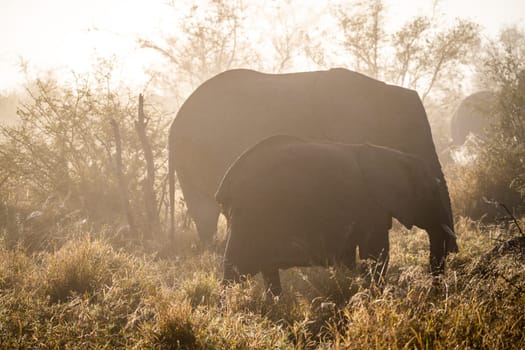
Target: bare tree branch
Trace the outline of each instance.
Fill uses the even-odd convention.
[[[122,158],[122,146],[119,126],[115,119],[111,119],[110,122],[114,134],[115,142],[116,149],[114,162],[115,166],[115,171],[120,189],[120,193],[122,204],[124,208],[130,230],[130,233],[133,238],[137,238],[137,233],[136,226],[133,214],[130,207],[127,182],[124,174]]]
[[[144,183],[143,189],[144,191],[144,202],[149,225],[150,229],[147,235],[151,238],[151,230],[158,230],[159,226],[159,219],[157,213],[157,202],[154,187],[155,174],[154,157],[146,132],[147,122],[143,108],[144,101],[142,93],[139,96],[138,113],[138,117],[134,124],[141,143],[146,163],[147,173]]]

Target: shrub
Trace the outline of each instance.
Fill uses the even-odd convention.
[[[515,212],[516,217],[525,211],[523,200],[525,192],[525,106],[525,33],[514,28],[510,28],[502,32],[500,40],[490,44],[484,61],[483,74],[484,79],[490,81],[491,87],[497,91],[497,101],[491,127],[487,130],[487,140],[481,143],[473,150],[475,155],[471,161],[464,164],[456,165],[450,174],[452,199],[456,212],[461,215],[467,215],[475,219],[485,216],[493,220],[502,209],[486,203],[495,202],[502,203]]]
[[[97,290],[107,286],[111,285],[113,274],[116,270],[121,269],[126,262],[126,258],[118,253],[114,252],[112,248],[105,242],[98,240],[93,241],[88,237],[78,241],[71,241],[55,253],[47,256],[46,269],[47,267],[46,290],[52,302],[64,301],[68,298],[82,293],[92,294]]]
[[[23,289],[28,282],[34,277],[33,274],[35,270],[32,260],[21,250],[17,248],[10,250],[0,247],[0,290],[4,290],[8,288],[18,290]]]
[[[182,288],[193,307],[197,307],[198,305],[213,306],[218,304],[220,297],[219,291],[221,288],[221,283],[214,275],[201,272],[196,272],[192,279],[184,281]]]
[[[157,316],[156,325],[151,335],[153,339],[153,344],[160,349],[193,349],[197,348],[197,339],[195,333],[194,326],[191,320],[191,306],[185,302],[177,304],[165,305],[166,308],[157,311]]]
[[[100,62],[92,75],[72,75],[68,81],[59,83],[52,78],[38,79],[27,85],[27,95],[17,112],[19,120],[15,125],[0,125],[0,218],[6,215],[5,208],[10,208],[5,235],[16,242],[22,235],[26,244],[40,246],[40,240],[50,237],[59,228],[85,221],[98,230],[105,225],[116,227],[133,220],[138,228],[135,233],[146,235],[150,233],[144,207],[144,193],[146,170],[144,146],[138,136],[135,124],[138,94],[119,86],[112,75],[113,67],[112,62]],[[164,119],[158,111],[148,111],[147,135],[156,169],[159,176],[154,185],[159,188],[164,185],[160,179],[165,169],[164,165],[168,118]],[[35,228],[24,221],[29,214],[37,211],[43,214]],[[123,181],[118,176],[117,158],[122,160]],[[18,230],[13,229],[13,214],[21,217],[18,224]],[[121,152],[117,152],[117,138],[121,144]],[[164,198],[159,198],[160,203],[164,205]],[[129,203],[129,213],[124,203]],[[67,234],[68,230],[63,230],[60,234]],[[5,229],[1,223],[0,230]]]
[[[456,215],[469,217],[475,220],[483,219],[489,222],[495,222],[507,216],[506,210],[500,205],[503,204],[517,215],[524,210],[522,196],[513,185],[516,181],[521,164],[516,164],[521,156],[513,151],[510,147],[505,147],[504,155],[498,155],[495,148],[481,150],[476,159],[466,164],[459,164],[449,167],[448,178],[453,179],[449,183],[453,211]]]

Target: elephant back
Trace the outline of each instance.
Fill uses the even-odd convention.
[[[300,138],[288,135],[275,135],[261,141],[254,146],[244,151],[230,166],[225,173],[221,180],[215,195],[216,201],[225,208],[229,207],[232,200],[232,196],[242,182],[246,180],[246,176],[257,172],[257,168],[264,168],[266,165],[265,160],[269,159],[274,157],[277,148],[287,145],[305,142]]]

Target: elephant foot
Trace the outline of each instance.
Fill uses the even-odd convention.
[[[446,244],[442,240],[438,239],[431,235],[430,238],[430,256],[429,260],[430,264],[430,271],[433,276],[436,277],[444,274],[445,266],[446,254]]]
[[[281,286],[279,274],[279,270],[276,268],[274,269],[269,269],[262,271],[262,274],[266,289],[272,294],[275,296],[279,296],[282,292],[282,288]]]

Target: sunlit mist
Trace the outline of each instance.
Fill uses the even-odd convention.
[[[0,349],[525,349],[525,0],[0,0]]]

